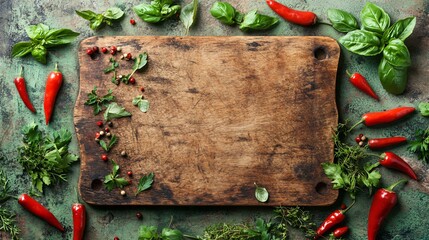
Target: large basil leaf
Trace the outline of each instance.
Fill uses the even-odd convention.
[[[359,29],[358,23],[355,17],[351,14],[342,10],[338,9],[329,9],[328,12],[328,18],[334,28],[335,29],[340,32],[344,32],[346,33],[355,30]]]
[[[402,94],[405,90],[407,83],[408,72],[408,68],[406,67],[396,67],[390,64],[389,63],[385,58],[382,58],[378,70],[379,77],[382,85],[385,90],[390,93],[400,95],[398,94]]]
[[[160,0],[156,1],[152,1],[151,4],[141,4],[134,7],[133,6],[133,11],[144,21],[151,23],[155,23],[166,20],[174,15],[179,12],[181,8],[180,5],[172,5],[174,1],[168,0]]]
[[[47,60],[46,61],[47,54],[47,50],[44,46],[40,45],[39,45],[32,49],[31,53],[34,58],[38,61],[43,64],[46,64]]]
[[[48,33],[45,38],[45,46],[47,47],[51,47],[59,45],[67,44],[75,40],[79,33],[73,31],[69,29],[53,29],[48,32]]]
[[[366,56],[374,56],[380,53],[383,49],[380,39],[374,34],[370,32],[363,30],[355,30],[348,33],[344,36],[339,39],[339,42],[348,50],[359,55]]]
[[[401,39],[399,40],[405,41],[406,38],[411,35],[415,27],[416,23],[416,17],[410,17],[403,19],[399,20],[390,27],[387,30],[383,35],[383,41],[386,43],[394,39]]]
[[[386,29],[390,26],[390,18],[389,16],[383,9],[372,3],[366,3],[366,4],[362,10],[360,15],[362,26],[363,29],[369,31],[382,35]]]
[[[181,11],[180,18],[180,19],[184,25],[186,30],[186,34],[188,34],[190,28],[194,23],[196,19],[197,15],[198,5],[198,0],[192,0],[192,2],[183,7]]]
[[[258,15],[257,10],[252,10],[244,16],[243,21],[240,25],[240,29],[244,31],[251,30],[263,30],[267,29],[271,27],[279,22],[279,19],[276,17],[272,17],[265,15],[259,14]]]
[[[116,7],[113,7],[108,9],[102,14],[105,18],[110,19],[114,19],[112,20],[120,19],[124,14],[124,13],[120,8]]]
[[[98,14],[90,10],[85,10],[81,11],[75,10],[76,14],[78,15],[86,20],[90,20],[96,17],[97,15]]]
[[[402,40],[398,39],[397,39],[390,41],[388,45],[384,48],[383,52],[383,56],[386,61],[390,64],[397,67],[407,67],[411,65],[411,61],[410,54],[407,47]]]
[[[49,28],[48,26],[41,23],[40,23],[36,25],[31,25],[27,27],[26,26],[26,31],[29,38],[33,40],[37,40],[39,41],[43,39],[46,34],[49,30]]]
[[[223,23],[229,25],[231,25],[235,23],[235,16],[237,12],[235,8],[230,4],[226,2],[215,2],[212,6],[210,10],[211,15]]]
[[[33,48],[33,43],[31,42],[19,42],[15,44],[12,49],[12,57],[21,57],[31,52]]]

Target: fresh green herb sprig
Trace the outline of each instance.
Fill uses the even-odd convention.
[[[112,164],[113,165],[111,173],[105,176],[104,180],[104,184],[107,190],[111,191],[116,188],[122,188],[130,184],[125,178],[119,176],[120,167],[119,166],[113,159],[112,162],[111,160]]]
[[[8,233],[12,239],[13,240],[18,240],[21,231],[17,224],[16,219],[16,215],[9,210],[5,208],[2,206],[0,206],[0,231]]]
[[[101,147],[102,147],[104,151],[109,152],[117,142],[118,140],[116,136],[117,135],[112,134],[110,141],[107,144],[104,140],[100,140],[99,143]]]
[[[110,58],[109,61],[111,64],[112,65],[108,67],[103,70],[105,74],[109,73],[113,71],[115,71],[116,68],[119,67],[119,63],[113,58]]]
[[[212,6],[210,10],[211,15],[217,19],[224,24],[229,25],[239,25],[239,27],[242,31],[257,30],[265,30],[270,28],[277,24],[280,20],[276,17],[273,17],[257,13],[257,10],[253,10],[247,13],[248,14],[243,14],[236,10],[230,3],[217,1]]]
[[[115,96],[111,95],[113,94],[113,91],[109,89],[107,94],[103,96],[99,97],[97,94],[97,88],[95,85],[94,88],[88,95],[88,99],[87,100],[84,104],[89,106],[93,106],[93,111],[95,116],[96,115],[102,111],[103,111],[103,108],[108,106],[109,103],[115,100]]]
[[[422,102],[420,103],[419,103],[418,107],[421,115],[425,117],[429,117],[429,102]]]
[[[382,58],[378,68],[378,74],[383,88],[388,92],[394,94],[402,94],[406,88],[408,75],[408,68],[411,64],[410,54],[404,42],[412,33],[416,24],[416,17],[410,17],[401,19],[390,26],[390,16],[380,7],[372,3],[366,3],[360,14],[361,26],[359,30],[359,24],[355,17],[351,14],[342,10],[336,9],[330,9],[328,12],[328,18],[332,25],[337,31],[347,33],[347,34],[338,40],[349,51],[362,56],[374,56],[382,53]]]
[[[7,201],[11,196],[11,190],[7,176],[2,169],[1,171],[0,169],[0,204],[1,204]],[[2,160],[2,158],[0,155],[0,160]]]
[[[70,43],[75,40],[79,33],[73,31],[69,29],[50,29],[49,26],[40,23],[36,25],[31,25],[26,28],[27,34],[31,41],[25,41],[19,42],[14,45],[12,49],[12,57],[22,57],[30,53],[34,59],[43,64],[46,64],[47,58],[48,49],[62,45]]]
[[[180,240],[184,239],[185,235],[180,231],[176,229],[167,228],[163,228],[161,233],[158,232],[158,228],[155,226],[150,226],[142,225],[139,229],[139,236],[138,240],[167,240],[165,239],[172,240]]]
[[[149,106],[150,106],[149,102],[146,98],[145,100],[143,95],[139,95],[141,96],[134,97],[132,103],[133,105],[138,107],[140,110],[141,111],[145,113],[149,110]]]
[[[85,19],[89,21],[89,25],[92,30],[97,30],[104,26],[106,24],[110,26],[114,24],[111,22],[120,19],[124,14],[124,13],[120,8],[116,7],[113,7],[108,9],[104,12],[100,14],[98,14],[90,10],[85,10],[81,11],[75,10],[76,14]]]
[[[139,5],[133,7],[133,10],[143,21],[151,23],[156,23],[164,21],[176,15],[181,9],[181,5],[175,4],[173,0],[152,0],[150,4],[143,3]]]
[[[185,27],[186,32],[185,34],[186,36],[189,32],[190,27],[194,24],[195,21],[197,16],[198,6],[198,0],[192,0],[192,2],[186,5],[181,9],[180,18]]]
[[[125,108],[119,105],[115,102],[113,102],[108,105],[106,110],[104,114],[104,118],[107,122],[108,121],[112,119],[126,117],[130,117],[132,114],[125,110]]]
[[[371,194],[372,188],[378,186],[381,178],[379,171],[375,169],[378,165],[377,163],[373,164],[368,162],[363,166],[362,162],[369,156],[364,149],[359,146],[351,146],[341,140],[346,137],[348,130],[347,125],[340,123],[334,133],[333,135],[335,163],[322,163],[322,165],[324,172],[327,176],[332,181],[334,189],[343,189],[350,194],[351,199],[355,199],[357,191],[364,188],[368,188]]]
[[[410,146],[408,148],[409,151],[418,155],[418,159],[420,159],[427,163],[429,162],[429,126],[426,130],[420,129],[416,131],[415,136],[415,140],[414,140],[410,142]]]
[[[68,146],[72,138],[72,134],[67,129],[62,129],[53,132],[52,137],[44,136],[35,123],[33,123],[26,126],[22,129],[23,137],[23,145],[18,148],[19,156],[18,161],[31,178],[33,187],[40,192],[43,192],[43,187],[63,181],[66,181],[66,173],[69,171],[70,165],[78,160],[78,156],[68,152]]]
[[[138,188],[136,194],[135,193],[136,197],[139,193],[148,189],[151,187],[154,181],[154,173],[152,172],[146,175],[143,175],[140,179],[138,184]]]
[[[314,223],[312,214],[308,211],[304,210],[299,207],[277,207],[274,211],[274,220],[277,224],[273,230],[280,239],[287,239],[288,226],[300,230],[304,233],[305,237],[311,239],[316,235],[316,224]]]

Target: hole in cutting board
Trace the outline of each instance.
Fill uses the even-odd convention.
[[[319,184],[318,182],[315,188],[316,192],[322,195],[323,195],[327,194],[328,190],[327,184],[323,182],[319,182]]]
[[[100,190],[102,188],[103,184],[103,182],[99,179],[94,179],[93,181],[92,179],[91,185],[91,189],[94,190]]]
[[[327,52],[325,48],[323,47],[317,47],[314,51],[314,57],[318,60],[323,60],[328,58],[329,57]]]

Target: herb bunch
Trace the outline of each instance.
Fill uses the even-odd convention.
[[[411,141],[410,145],[408,149],[410,152],[415,153],[418,155],[418,159],[420,159],[426,162],[427,164],[429,161],[429,126],[426,130],[421,129],[417,130],[415,134],[415,140]]]
[[[92,30],[97,30],[104,26],[106,24],[110,26],[113,26],[112,21],[120,19],[124,14],[124,13],[120,8],[116,7],[113,7],[108,9],[104,12],[100,14],[98,14],[90,10],[86,10],[80,11],[76,10],[75,13],[84,19],[89,21],[89,25]]]
[[[358,190],[365,188],[369,189],[371,194],[372,188],[378,186],[381,178],[381,175],[379,171],[375,169],[378,165],[378,162],[374,164],[368,163],[362,163],[368,155],[365,150],[366,149],[356,145],[351,146],[341,140],[347,136],[348,130],[347,125],[340,123],[335,131],[333,135],[334,147],[334,151],[335,163],[322,163],[323,169],[328,178],[332,181],[334,189],[342,189],[349,193],[351,198],[355,200]]]
[[[30,176],[32,181],[32,186],[40,192],[43,192],[43,187],[63,181],[66,181],[66,174],[69,170],[70,165],[78,160],[78,156],[68,152],[68,146],[72,138],[70,131],[63,129],[53,132],[52,137],[46,136],[38,129],[38,125],[33,123],[26,126],[22,129],[23,139],[23,145],[18,148],[19,154],[18,161]]]
[[[5,202],[10,199],[11,195],[11,190],[8,179],[6,173],[2,170],[0,170],[0,231],[8,233],[12,238],[14,240],[15,240],[19,239],[20,229],[17,224],[15,218],[16,218],[15,214],[5,207]],[[0,160],[4,160],[3,156],[1,154],[0,156]]]
[[[50,27],[41,23],[40,23],[36,25],[31,25],[26,28],[27,34],[31,41],[25,41],[19,42],[14,45],[12,49],[12,57],[22,57],[30,53],[33,57],[36,60],[43,64],[46,64],[47,58],[48,49],[54,47],[70,43],[80,34],[69,29],[50,29]]]
[[[97,95],[97,88],[95,85],[94,88],[88,95],[88,98],[86,102],[85,101],[85,105],[92,106],[93,106],[93,111],[95,116],[96,115],[102,111],[103,111],[103,107],[107,107],[109,103],[115,100],[115,96],[111,95],[113,94],[113,91],[109,89],[108,92],[108,93],[101,97]]]
[[[107,190],[111,191],[112,190],[116,188],[122,188],[125,186],[129,185],[129,182],[124,178],[119,176],[120,167],[119,166],[116,162],[112,160],[112,165],[113,165],[111,173],[105,176],[104,180],[104,184]]]
[[[416,24],[416,17],[410,17],[401,19],[390,26],[390,16],[380,7],[372,3],[366,3],[360,14],[361,25],[360,29],[357,19],[351,14],[340,9],[330,9],[328,12],[328,18],[332,25],[337,31],[347,33],[347,34],[339,39],[339,42],[349,51],[362,56],[375,56],[382,53],[382,58],[378,68],[378,72],[381,83],[384,89],[388,92],[394,94],[402,94],[406,87],[407,82],[408,68],[411,64],[410,54],[407,47],[404,42],[412,33]]]
[[[176,15],[181,9],[181,5],[175,4],[173,0],[152,0],[150,4],[143,3],[139,5],[133,7],[133,10],[143,21],[151,23],[156,23],[164,21]]]

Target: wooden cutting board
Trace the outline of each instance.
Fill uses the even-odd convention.
[[[285,37],[263,36],[203,37],[129,36],[125,37],[91,37],[81,42],[79,52],[80,74],[80,89],[74,112],[74,118],[81,158],[80,194],[87,203],[99,205],[240,205],[244,206],[261,205],[294,205],[317,206],[333,204],[339,193],[332,188],[321,167],[322,162],[333,161],[332,129],[336,127],[338,116],[335,99],[336,74],[340,53],[340,49],[336,41],[327,37]],[[120,175],[132,180],[132,184],[124,188],[127,195],[121,197],[119,188],[109,192],[103,186],[104,176],[111,172],[112,164],[101,160],[102,149],[94,140],[95,133],[101,129],[95,123],[103,118],[101,114],[94,116],[91,107],[83,105],[94,86],[98,87],[98,93],[103,96],[111,88],[118,103],[132,113],[132,117],[113,120],[114,126],[110,130],[119,137],[118,143],[109,154],[109,158],[115,160],[121,168]],[[113,73],[104,74],[103,69],[109,66],[110,54],[98,54],[92,59],[84,53],[86,49],[95,45],[99,47],[115,45],[122,48],[122,53],[148,53],[149,62],[145,69],[135,75],[137,84],[115,86],[111,81]],[[152,171],[156,175],[152,188],[135,196],[139,177]],[[141,94],[140,86],[145,88],[143,96],[151,102],[148,113],[141,113],[138,108],[132,105],[132,98]],[[267,189],[270,195],[268,203],[260,203],[255,199],[255,184]],[[119,52],[114,58],[120,63],[118,74],[130,74],[133,62],[121,60]],[[125,159],[119,155],[123,149],[129,154]],[[126,173],[130,169],[134,176],[130,179]]]

